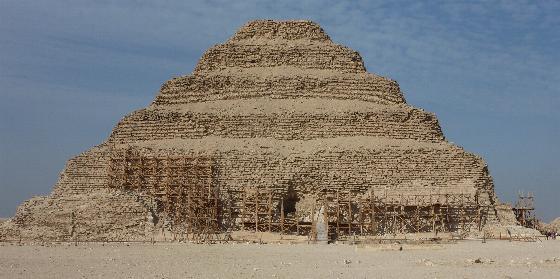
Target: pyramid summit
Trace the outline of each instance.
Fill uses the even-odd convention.
[[[274,40],[304,40],[318,42],[331,42],[329,37],[319,25],[311,21],[305,20],[282,21],[266,20],[255,20],[248,23],[239,29],[229,41],[234,41],[238,42],[245,41],[263,40],[267,41]]]
[[[205,52],[191,74],[166,81],[150,106],[127,114],[115,127],[105,142],[69,160],[51,194],[44,197],[35,197],[21,205],[12,219],[0,226],[0,233],[7,237],[17,236],[25,239],[140,240],[185,237],[208,238],[211,234],[238,230],[269,231],[275,233],[309,235],[315,238],[341,238],[352,234],[375,235],[414,232],[475,232],[499,221],[493,183],[486,164],[480,157],[446,141],[435,115],[407,104],[397,82],[366,71],[362,58],[356,51],[334,43],[319,25],[310,21],[282,21],[258,20],[247,23],[226,42],[212,47]]]

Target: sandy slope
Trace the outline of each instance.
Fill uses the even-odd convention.
[[[171,244],[91,245],[59,245],[47,247],[0,244],[0,278],[7,278],[149,278],[558,278],[560,271],[560,240],[539,242],[523,242],[491,241],[484,244],[479,241],[467,241],[456,244],[434,245],[403,245],[403,250],[399,252],[400,245],[353,246],[349,245],[228,244],[218,245]]]

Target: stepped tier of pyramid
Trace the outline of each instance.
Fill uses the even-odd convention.
[[[20,206],[15,216],[3,226],[3,234],[32,239],[144,239],[154,237],[154,232],[189,233],[193,234],[242,229],[267,230],[284,233],[319,233],[314,229],[320,212],[331,229],[335,228],[338,234],[351,233],[355,230],[371,234],[430,231],[438,227],[442,231],[472,230],[497,221],[495,210],[496,199],[492,179],[482,158],[446,141],[435,115],[407,104],[397,82],[366,71],[362,58],[356,51],[334,43],[318,24],[308,21],[280,21],[258,20],[247,23],[226,42],[212,47],[204,53],[192,74],[172,79],[164,83],[155,99],[149,106],[126,115],[116,126],[105,142],[69,160],[50,196],[32,198]]]

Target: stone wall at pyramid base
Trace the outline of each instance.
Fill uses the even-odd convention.
[[[166,231],[180,234],[181,230],[192,233],[209,229],[200,225],[200,219],[207,219],[215,223],[211,230],[245,229],[278,231],[282,217],[282,233],[311,233],[308,228],[313,221],[314,212],[325,206],[333,227],[349,226],[348,230],[359,230],[366,234],[385,234],[399,230],[405,232],[427,232],[438,226],[444,231],[480,230],[483,225],[499,223],[494,206],[496,202],[492,182],[484,163],[481,159],[451,144],[359,137],[296,141],[249,139],[227,139],[212,137],[199,140],[147,141],[132,145],[103,144],[70,160],[51,196],[35,198],[21,205],[13,219],[1,226],[5,238],[21,237],[27,239],[65,240],[78,238],[84,241],[107,240],[152,240],[159,232]],[[202,200],[205,208],[195,208],[191,204],[201,204],[201,200],[194,200],[195,195],[213,198]],[[411,226],[412,218],[425,220]],[[293,228],[294,221],[302,226]],[[371,219],[372,210],[378,215]],[[194,211],[202,213],[189,217]]]

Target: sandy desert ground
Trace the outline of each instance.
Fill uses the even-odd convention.
[[[537,242],[515,242],[493,240],[486,243],[479,241],[464,241],[453,244],[426,244],[422,245],[380,244],[375,245],[297,244],[193,244],[172,243],[140,244],[88,244],[26,245],[20,246],[15,243],[0,243],[0,278],[7,278],[560,278],[560,240],[545,240]]]

